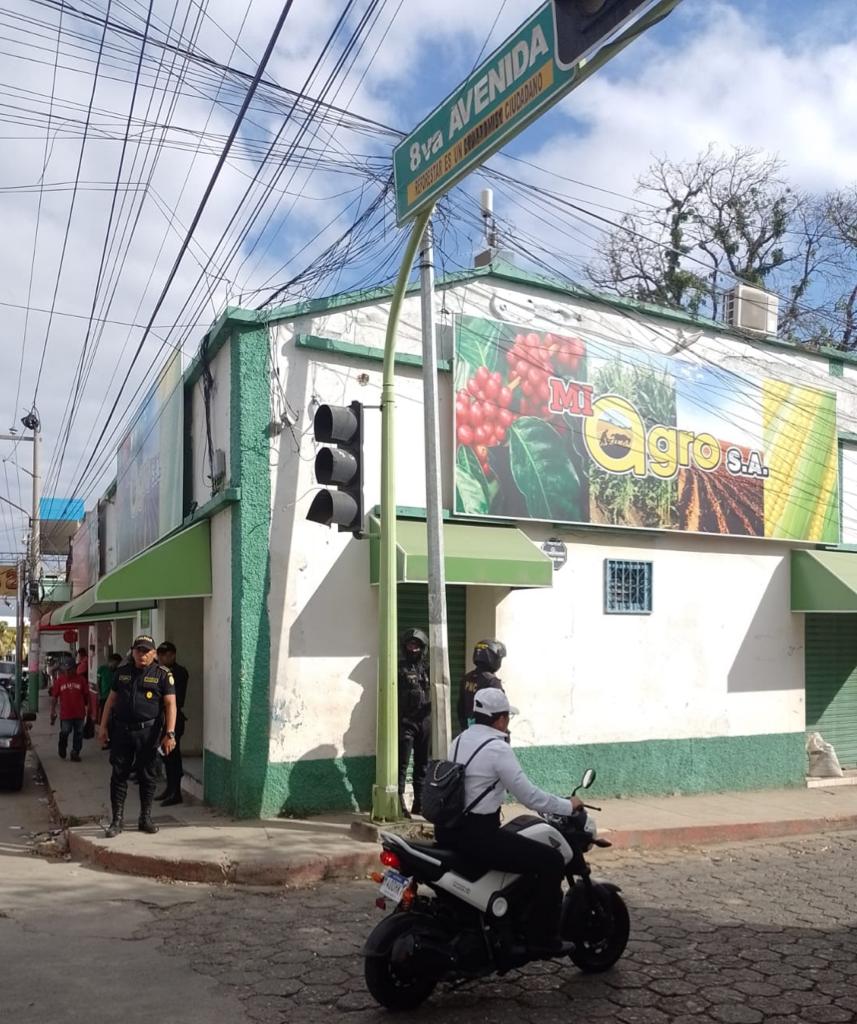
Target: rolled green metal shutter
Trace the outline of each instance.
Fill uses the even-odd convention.
[[[806,676],[806,722],[808,731],[817,731],[834,746],[841,765],[850,768],[857,767],[857,616],[848,614],[807,614],[805,662]]]
[[[466,645],[466,586],[448,586],[446,590],[450,671],[453,733],[457,731],[456,716],[455,712],[461,680],[468,669]],[[428,589],[426,584],[400,584],[397,589],[398,617],[399,632],[411,627],[422,629],[428,636]]]

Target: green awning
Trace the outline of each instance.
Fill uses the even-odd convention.
[[[209,520],[206,519],[178,532],[154,545],[101,578],[94,588],[96,602],[115,601],[122,602],[211,596],[212,585]]]
[[[51,613],[51,625],[61,625],[131,617],[136,611],[154,607],[156,600],[210,596],[212,589],[211,577],[209,520],[203,520],[157,543],[104,576],[91,588]]]
[[[78,597],[57,609],[51,615],[51,625],[79,624],[133,617],[141,609],[154,607],[154,601],[136,602],[98,602],[95,598],[96,587],[92,587]]]
[[[795,612],[857,613],[857,552],[826,550],[798,550],[791,553],[791,609]]]
[[[448,584],[461,584],[515,587],[552,587],[553,566],[550,559],[520,530],[514,527],[443,523],[446,579]],[[398,519],[397,524],[397,581],[401,583],[422,583],[428,580],[428,564],[425,521]],[[370,584],[377,585],[379,577],[380,555],[379,521],[370,516]]]

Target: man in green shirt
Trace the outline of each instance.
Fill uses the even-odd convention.
[[[114,678],[117,670],[122,661],[121,655],[114,653],[108,657],[108,662],[98,668],[97,673],[98,699],[98,709],[97,720],[100,725],[103,708],[110,694]]]

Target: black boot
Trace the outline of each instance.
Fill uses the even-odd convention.
[[[405,804],[404,793],[400,791],[399,796],[400,808],[402,816],[407,819],[411,819],[411,814],[408,810]]]
[[[564,940],[560,932],[561,918],[561,907],[558,901],[555,906],[541,917],[542,928],[537,930],[533,928],[533,921],[530,922],[530,934],[528,942],[528,953],[531,959],[549,959],[571,955],[574,949],[574,944]]]
[[[154,792],[154,782],[150,786],[140,787],[140,805],[141,803],[140,816],[138,822],[138,830],[148,834],[155,834],[159,831],[159,827],[151,820],[152,801]]]
[[[118,782],[115,778],[111,778],[110,791],[112,814],[112,821],[105,834],[107,838],[112,838],[119,834],[123,828],[124,807],[127,794],[127,783]]]
[[[112,820],[105,833],[106,838],[112,838],[118,835],[123,829],[124,806],[127,795],[127,784],[120,784],[111,779],[111,798]]]
[[[411,815],[416,816],[422,816],[422,792],[421,787],[419,788],[415,787],[414,800],[411,809]]]
[[[181,791],[177,791],[161,801],[161,806],[166,807],[182,804],[183,802],[183,797]]]
[[[154,801],[160,802],[170,798],[173,795],[168,785],[162,792],[154,797]]]

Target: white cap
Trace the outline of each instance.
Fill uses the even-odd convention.
[[[513,715],[518,714],[518,709],[510,704],[506,695],[502,689],[492,687],[479,690],[474,697],[474,712],[491,716],[506,713]]]

